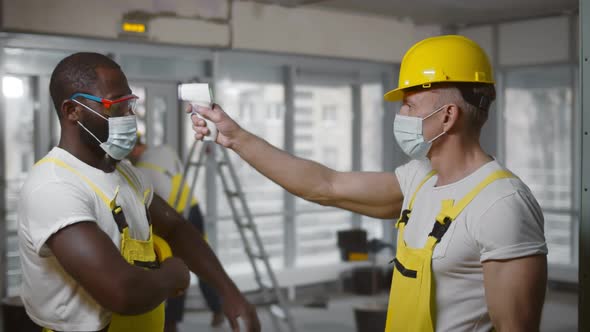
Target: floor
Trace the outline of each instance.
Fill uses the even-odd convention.
[[[375,297],[348,295],[338,295],[329,300],[326,307],[322,307],[321,303],[313,303],[313,301],[296,306],[292,309],[298,332],[364,332],[356,329],[352,308],[376,300],[386,301],[386,294]],[[552,289],[548,290],[542,318],[541,331],[546,332],[569,332],[577,330],[577,294],[574,290]],[[184,321],[180,326],[179,332],[219,332],[232,331],[227,324],[220,328],[213,328],[209,327],[210,314],[205,312],[187,312]],[[262,325],[262,331],[278,331],[272,326],[268,313],[258,310]]]

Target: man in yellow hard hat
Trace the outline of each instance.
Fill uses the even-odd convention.
[[[479,137],[495,95],[493,74],[488,58],[476,43],[462,36],[450,35],[429,38],[419,42],[409,49],[402,60],[398,88],[387,93],[384,98],[389,101],[403,100],[393,125],[396,141],[413,160],[397,168],[394,173],[338,172],[311,161],[291,156],[241,128],[218,105],[212,109],[199,107],[196,112],[212,121],[218,128],[217,143],[233,150],[260,172],[292,193],[312,202],[341,208],[372,217],[387,219],[398,217],[398,239],[386,327],[386,331],[491,331],[534,331],[539,329],[547,277],[546,248],[542,211],[528,187],[518,178],[482,149]],[[204,121],[193,115],[196,140],[210,133]]]

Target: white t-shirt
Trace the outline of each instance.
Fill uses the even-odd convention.
[[[542,211],[529,188],[519,178],[510,178],[495,181],[482,190],[454,221],[440,242],[435,248],[433,256],[433,266],[436,294],[436,331],[491,331],[492,325],[486,304],[483,280],[483,262],[490,260],[509,259],[547,253],[544,232],[544,221]],[[428,234],[432,231],[436,216],[440,210],[442,199],[454,199],[456,203],[494,171],[505,169],[496,161],[491,161],[460,181],[447,185],[436,187],[437,175],[427,181],[417,194],[411,215],[404,234],[404,240],[409,247],[422,248],[425,244]],[[430,161],[424,160],[420,161],[414,160],[398,168],[395,172],[404,195],[403,209],[407,208],[410,200],[417,187],[431,169]]]
[[[156,194],[166,200],[171,193],[172,187],[171,177],[184,171],[183,166],[176,152],[170,146],[164,145],[159,145],[161,146],[147,148],[138,161],[137,167],[144,175],[147,179],[151,180]],[[144,167],[139,163],[145,163],[155,165],[167,171],[167,174],[149,167]]]
[[[100,306],[61,266],[46,244],[47,239],[52,235],[68,225],[86,221],[95,222],[112,240],[115,247],[120,248],[120,234],[111,211],[86,182],[69,170],[50,162],[34,166],[21,190],[18,211],[18,227],[19,249],[23,275],[21,297],[28,314],[34,322],[41,326],[61,331],[96,331],[102,329],[110,322],[111,313]],[[149,239],[149,226],[143,201],[143,193],[147,188],[151,191],[146,203],[148,207],[153,196],[151,186],[129,162],[120,162],[119,166],[129,175],[140,190],[140,195],[131,187],[119,171],[107,173],[92,167],[78,159],[63,149],[55,147],[46,155],[61,160],[88,178],[110,198],[114,198],[116,187],[120,186],[116,202],[123,208],[129,228],[131,237],[142,240]]]

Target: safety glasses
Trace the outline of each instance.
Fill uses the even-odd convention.
[[[99,97],[84,93],[75,93],[69,99],[74,99],[78,97],[82,97],[94,101],[103,105],[105,114],[110,117],[115,117],[124,116],[130,114],[134,114],[137,103],[138,96],[132,94],[119,98],[115,100],[111,100]]]

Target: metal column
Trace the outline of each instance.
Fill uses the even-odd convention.
[[[579,242],[579,288],[578,331],[590,331],[590,316],[586,314],[590,308],[590,0],[580,0],[579,16],[580,20],[580,39],[581,43],[580,70],[580,94],[582,122],[582,139],[580,152],[582,157],[581,172],[581,192]]]
[[[361,83],[359,82],[352,85],[352,111],[353,113],[351,129],[352,133],[352,151],[351,155],[352,159],[351,166],[352,164],[352,171],[361,171],[362,169],[362,117],[362,90]],[[357,213],[352,213],[352,228],[360,229],[362,225],[362,219],[361,215]]]
[[[284,150],[289,153],[294,154],[295,109],[295,82],[295,76],[296,74],[294,66],[284,66],[285,105],[284,130]],[[295,221],[295,197],[285,190],[283,195],[284,207],[284,263],[285,267],[295,267],[297,243],[297,235]]]

